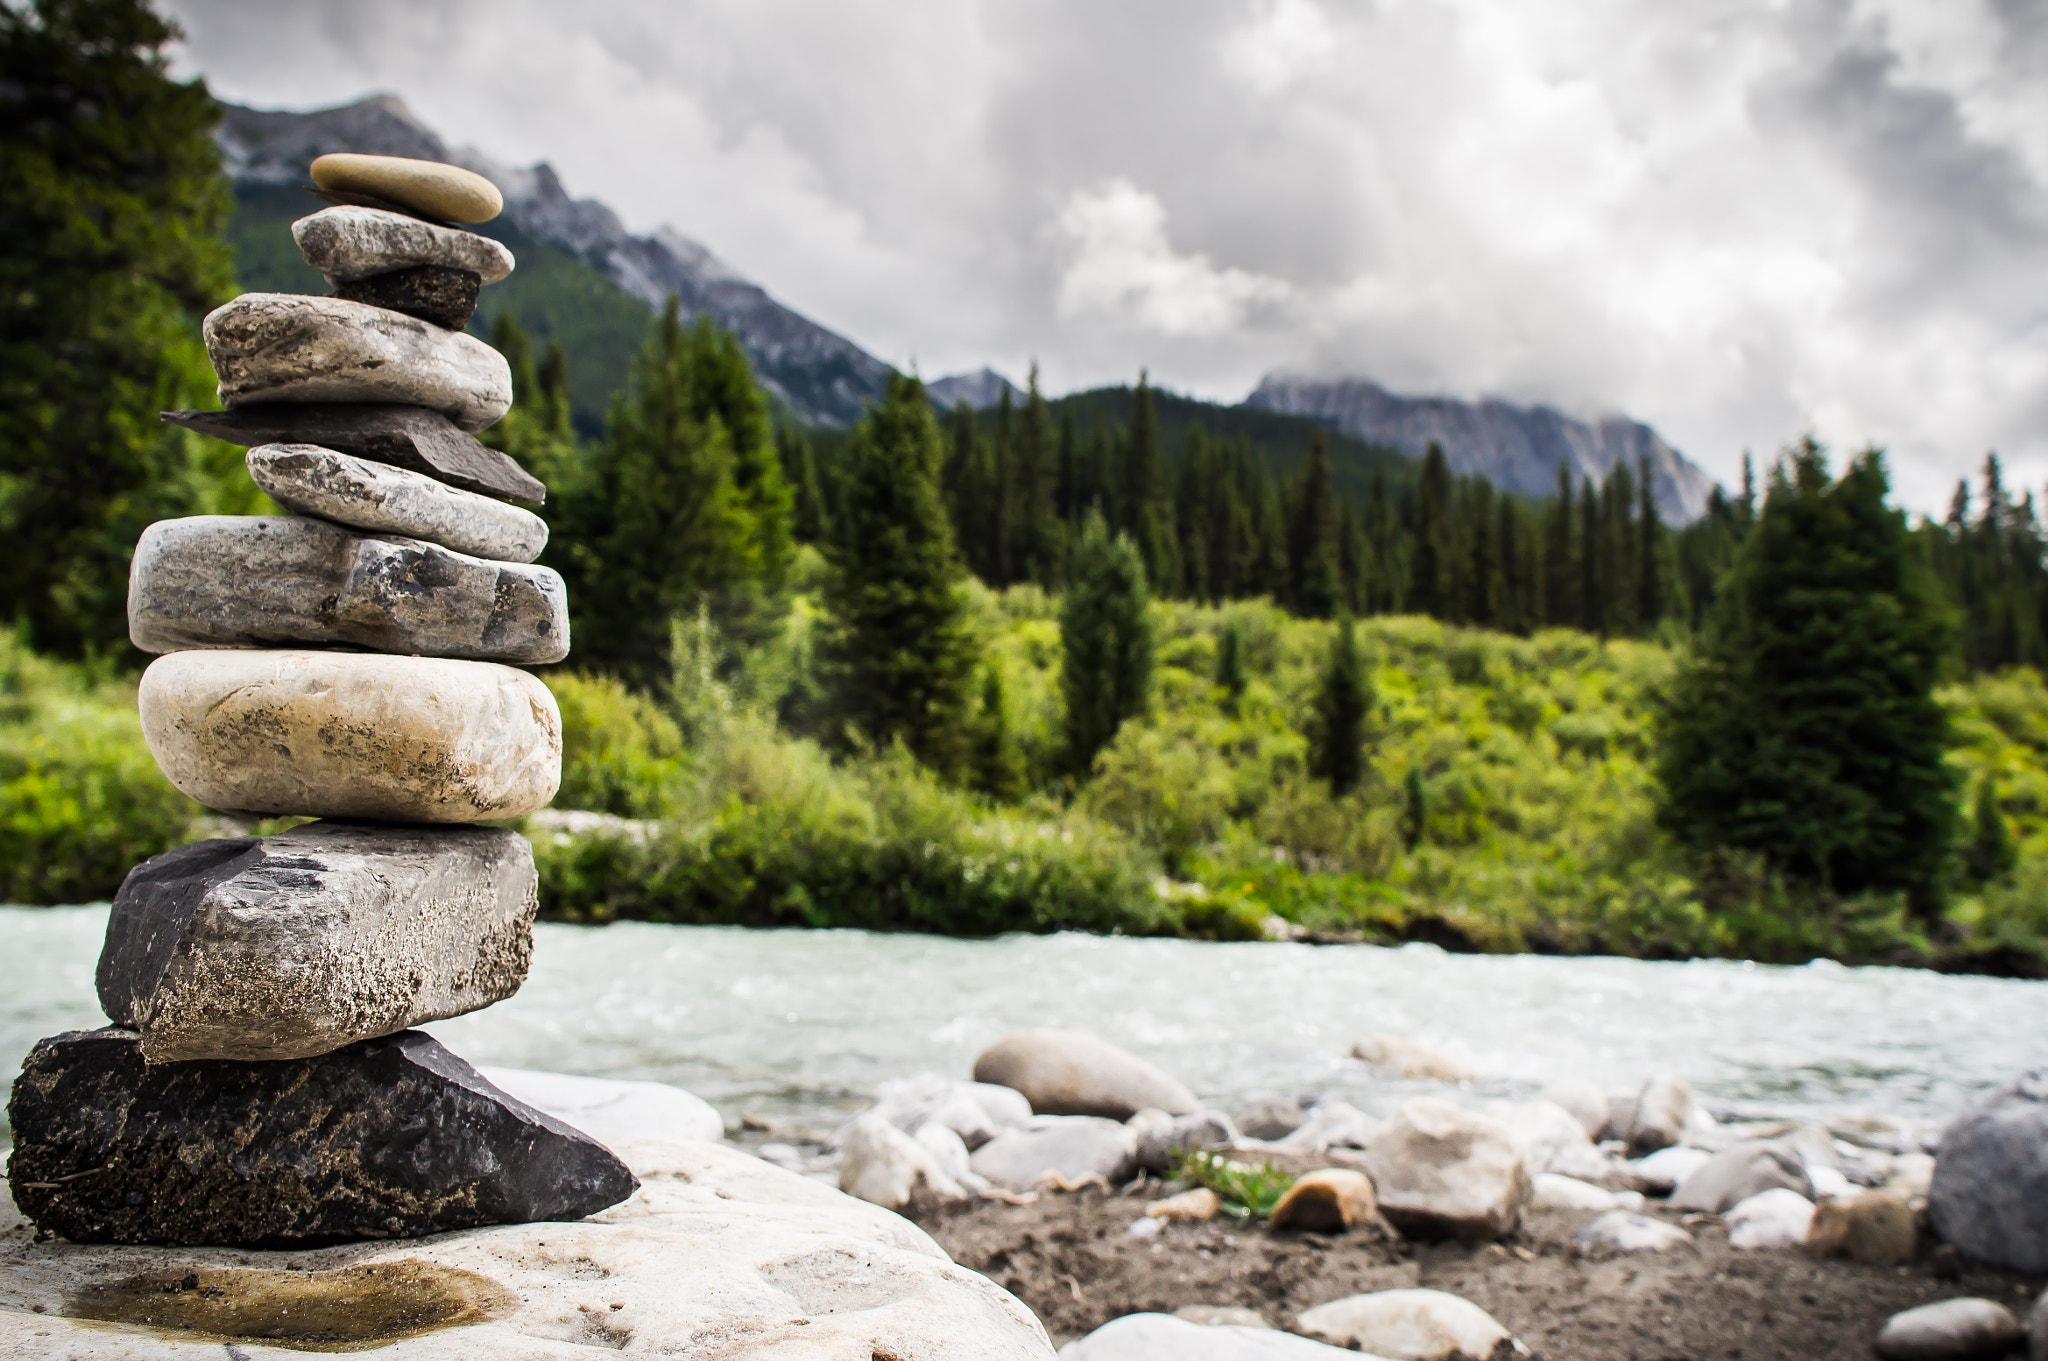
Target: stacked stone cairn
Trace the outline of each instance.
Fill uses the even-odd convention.
[[[618,1158],[591,1138],[508,1096],[414,1025],[479,1010],[514,994],[528,971],[538,886],[530,845],[516,831],[471,825],[537,810],[560,781],[561,718],[548,688],[515,665],[559,662],[570,649],[564,582],[533,563],[547,539],[543,521],[509,501],[542,502],[542,484],[473,437],[505,414],[512,398],[507,361],[464,331],[482,285],[505,278],[515,262],[501,243],[451,224],[488,221],[503,205],[493,184],[457,167],[385,157],[326,155],[312,165],[316,193],[335,205],[293,224],[301,254],[335,286],[334,297],[247,293],[207,316],[203,328],[224,411],[166,413],[167,420],[246,446],[249,473],[289,516],[185,518],[151,525],[133,555],[129,600],[131,640],[157,658],[139,684],[145,740],[169,781],[208,808],[245,815],[319,818],[280,833],[187,844],[135,867],[115,897],[96,984],[111,1027],[46,1038],[30,1054],[10,1100],[12,1195],[39,1228],[78,1242],[298,1246],[584,1216],[627,1198],[638,1184]]]

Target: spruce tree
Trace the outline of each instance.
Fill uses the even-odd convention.
[[[1607,580],[1603,574],[1604,567],[1611,557],[1605,546],[1606,521],[1601,514],[1601,504],[1594,478],[1589,475],[1581,485],[1578,513],[1580,529],[1578,555],[1578,602],[1580,610],[1579,626],[1588,632],[1604,636],[1607,628]]]
[[[1242,623],[1233,615],[1226,619],[1218,638],[1215,683],[1223,694],[1223,708],[1235,717],[1248,684]]]
[[[1290,575],[1290,602],[1298,613],[1308,618],[1328,618],[1337,612],[1342,602],[1342,578],[1338,555],[1338,519],[1326,436],[1319,425],[1312,431],[1309,451],[1295,497],[1287,544]]]
[[[1318,679],[1310,736],[1309,773],[1328,782],[1333,796],[1342,796],[1358,786],[1364,773],[1366,726],[1372,700],[1371,690],[1360,655],[1353,623],[1347,615],[1338,620],[1329,652]]]
[[[173,406],[213,406],[213,379],[198,337],[198,318],[230,293],[231,252],[220,237],[232,204],[212,134],[221,113],[202,81],[174,82],[166,49],[182,35],[141,0],[38,0],[0,6],[0,263],[0,535],[0,594],[35,646],[68,655],[127,650],[124,601],[134,541],[150,520],[199,508],[182,497],[188,471],[217,462],[239,477],[239,454],[159,423],[157,412]]]
[[[1030,368],[1024,407],[1017,427],[1013,500],[1015,524],[1011,539],[1020,575],[1050,590],[1062,581],[1063,535],[1059,506],[1063,441],[1056,447],[1050,409],[1040,390],[1038,367],[1034,360]]]
[[[1557,489],[1544,514],[1544,555],[1543,562],[1544,622],[1551,627],[1577,627],[1584,617],[1578,599],[1580,585],[1573,550],[1573,479],[1569,464],[1560,462]]]
[[[509,308],[497,316],[490,343],[506,357],[512,378],[514,401],[511,410],[479,438],[489,446],[507,453],[547,486],[556,506],[569,495],[569,485],[580,472],[566,389],[566,369],[558,342],[549,346],[550,363],[544,370],[535,367],[531,342]]]
[[[2006,879],[2017,865],[2018,851],[1999,807],[1993,777],[1988,773],[1979,780],[1973,806],[1971,838],[1964,855],[1964,867],[1968,882],[1974,887],[1983,887]]]
[[[1672,687],[1659,732],[1660,822],[1681,842],[1701,852],[1727,848],[1754,853],[1787,877],[1840,893],[1904,890],[1920,913],[1935,911],[1955,817],[1955,780],[1945,761],[1949,722],[1933,691],[1951,640],[1949,623],[1901,513],[1884,505],[1889,485],[1881,453],[1871,449],[1853,460],[1839,480],[1830,480],[1821,448],[1809,439],[1788,453],[1773,472],[1764,504],[1718,605],[1708,638]]]
[[[830,513],[823,494],[813,447],[809,436],[792,422],[786,420],[777,428],[777,443],[785,478],[792,491],[792,533],[799,543],[824,544],[830,540]]]
[[[1060,617],[1063,653],[1061,677],[1068,756],[1073,771],[1084,776],[1091,768],[1095,757],[1127,719],[1142,715],[1149,702],[1154,660],[1154,637],[1144,565],[1127,534],[1111,538],[1104,517],[1091,511],[1084,523]]]
[[[1664,614],[1664,585],[1660,559],[1663,551],[1664,535],[1655,500],[1649,458],[1643,455],[1639,463],[1637,527],[1639,536],[1635,556],[1637,580],[1636,627],[1645,634],[1653,632]]]
[[[855,428],[843,453],[842,494],[824,601],[830,624],[819,650],[838,741],[858,738],[879,748],[900,739],[918,760],[945,775],[958,773],[967,755],[969,698],[976,658],[965,602],[959,590],[961,570],[937,484],[943,449],[929,403],[917,378],[894,375],[883,399]]]
[[[1453,491],[1451,475],[1441,447],[1432,441],[1426,449],[1416,495],[1416,511],[1407,606],[1413,612],[1441,618],[1446,614],[1449,601],[1448,525]]]
[[[970,760],[970,776],[973,787],[999,801],[1011,802],[1021,797],[1025,790],[1024,764],[1008,714],[1001,672],[996,665],[988,665],[983,672],[979,712],[976,717]]]
[[[1418,765],[1410,767],[1405,778],[1402,817],[1403,838],[1406,849],[1413,853],[1426,838],[1428,825],[1427,793],[1422,768]]]

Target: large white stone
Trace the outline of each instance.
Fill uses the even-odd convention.
[[[512,252],[501,243],[478,233],[445,227],[402,214],[367,207],[348,205],[327,208],[292,223],[292,234],[306,263],[326,276],[331,286],[389,272],[426,265],[463,270],[478,274],[485,285],[501,281],[512,272],[515,262]]]
[[[368,532],[397,534],[434,543],[477,558],[530,564],[547,544],[547,523],[528,510],[451,486],[425,474],[307,444],[267,444],[249,450],[245,462],[252,479],[281,507]]]
[[[1374,1357],[1263,1327],[1234,1324],[1207,1325],[1161,1313],[1127,1314],[1060,1348],[1060,1361],[1375,1361]]]
[[[1381,1212],[1401,1231],[1421,1236],[1495,1240],[1514,1231],[1533,1190],[1522,1146],[1502,1123],[1435,1098],[1419,1098],[1406,1103],[1375,1134],[1365,1153],[1366,1168],[1377,1190]]]
[[[1304,1332],[1395,1361],[1452,1361],[1456,1358],[1493,1358],[1503,1343],[1511,1350],[1520,1350],[1508,1330],[1475,1304],[1449,1293],[1424,1289],[1400,1289],[1350,1296],[1301,1312],[1297,1323]]]
[[[189,651],[162,656],[145,671],[138,694],[145,739],[162,772],[175,787],[209,808],[239,812],[401,822],[464,823],[515,817],[546,805],[560,780],[562,725],[555,699],[539,680],[523,672],[493,663],[314,651]]]
[[[207,315],[202,327],[207,350],[220,380],[218,395],[224,406],[271,403],[394,403],[427,407],[441,412],[462,429],[474,432],[494,424],[510,408],[512,393],[509,364],[499,352],[478,338],[380,307],[337,298],[249,292]]]
[[[247,1333],[325,1325],[359,1329],[358,1342],[375,1344],[378,1317],[450,1289],[478,1322],[394,1338],[373,1352],[380,1361],[583,1361],[600,1350],[712,1361],[958,1361],[1046,1361],[1054,1354],[1040,1324],[1023,1305],[980,1274],[955,1266],[928,1236],[907,1221],[731,1148],[672,1140],[634,1140],[619,1149],[643,1184],[629,1200],[586,1221],[503,1226],[407,1241],[288,1252],[76,1246],[55,1240],[38,1243],[9,1205],[0,1208],[0,1355],[92,1358],[96,1361],[301,1361],[305,1354]],[[111,1300],[110,1283],[141,1282],[145,1309],[161,1323],[174,1309],[211,1326],[206,1334],[128,1323],[84,1322],[75,1317],[82,1300]],[[188,1273],[221,1296],[179,1287]],[[245,1333],[222,1339],[222,1325]]]
[[[663,1138],[716,1142],[722,1139],[725,1125],[715,1108],[692,1093],[666,1083],[589,1077],[556,1073],[480,1066],[477,1070],[492,1083],[517,1100],[549,1114],[615,1149],[634,1139]]]

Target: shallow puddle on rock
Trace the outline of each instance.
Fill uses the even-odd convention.
[[[135,1276],[79,1291],[67,1301],[65,1312],[75,1318],[185,1332],[226,1340],[243,1339],[305,1351],[341,1352],[371,1347],[434,1330],[484,1322],[517,1306],[516,1296],[495,1281],[475,1273],[414,1259],[324,1271],[294,1271],[248,1268],[194,1268]]]

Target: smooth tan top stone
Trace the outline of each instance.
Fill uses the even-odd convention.
[[[218,394],[225,407],[270,403],[395,403],[439,410],[462,429],[474,432],[494,424],[509,409],[513,395],[509,364],[502,354],[480,339],[384,308],[337,298],[249,292],[207,315],[202,328],[210,359],[220,379]]]
[[[175,787],[209,808],[250,813],[426,823],[467,823],[515,817],[543,807],[553,798],[561,779],[562,723],[554,697],[539,680],[514,668],[487,662],[310,651],[207,651],[173,653],[158,659],[144,672],[138,696],[145,738],[160,768]]]
[[[431,542],[481,559],[524,564],[537,558],[548,540],[548,526],[540,517],[521,508],[450,486],[430,476],[308,444],[267,444],[249,450],[245,462],[252,479],[281,507],[371,533],[391,533]]]
[[[323,189],[374,196],[430,217],[447,221],[475,223],[492,220],[503,210],[503,197],[497,186],[481,175],[454,165],[415,159],[354,153],[330,153],[314,159],[309,170],[316,185]]]
[[[428,265],[475,272],[487,286],[510,275],[515,264],[512,252],[498,241],[473,232],[440,226],[398,213],[361,206],[347,205],[328,208],[293,222],[291,231],[306,263],[336,285],[398,270]]]

